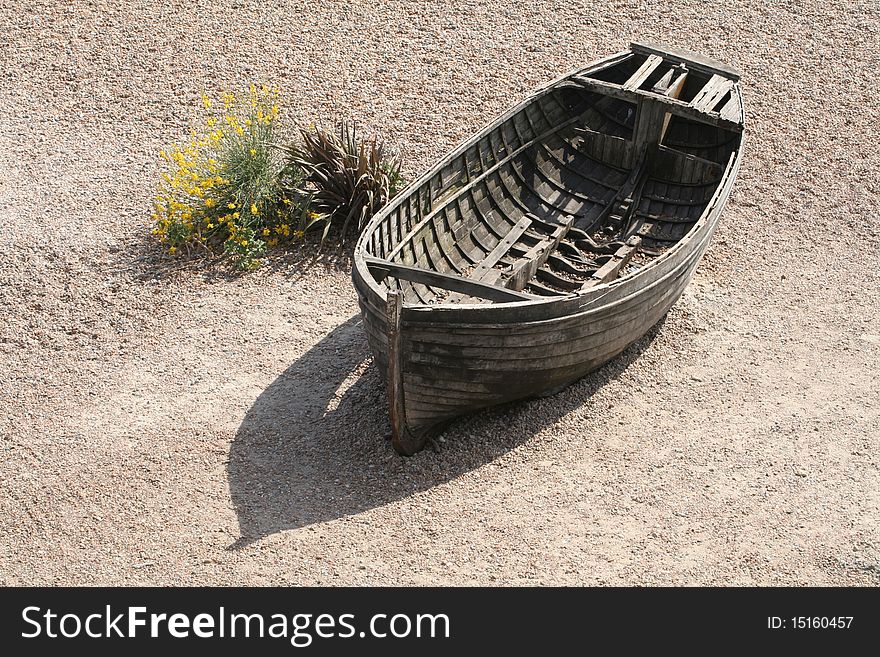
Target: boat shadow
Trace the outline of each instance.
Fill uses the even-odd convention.
[[[359,314],[336,328],[291,365],[256,400],[244,418],[231,445],[228,466],[229,489],[240,527],[240,538],[228,547],[235,550],[274,533],[357,514],[432,488],[486,464],[528,440],[547,425],[589,402],[595,392],[620,375],[650,345],[665,320],[661,319],[645,336],[608,364],[552,397],[506,404],[456,421],[442,434],[439,453],[429,449],[411,458],[398,457],[392,450],[383,375],[372,361]]]

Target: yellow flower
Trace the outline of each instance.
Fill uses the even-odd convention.
[[[251,214],[256,215],[260,214],[259,213],[258,206],[257,208],[256,204],[252,204],[250,208]]]
[[[213,128],[216,124],[216,119],[212,117],[208,117],[207,120],[207,125],[209,128]]]
[[[215,199],[211,198],[209,198],[205,200],[205,206],[209,208],[215,207],[216,203]]]
[[[273,238],[269,240],[268,239],[267,244],[269,247],[273,247],[277,246],[278,242],[278,238]]]
[[[251,148],[250,151],[251,156],[254,157],[257,155],[257,152],[255,148]]]
[[[294,236],[297,238],[299,238],[303,237],[304,233],[304,231],[300,230],[298,230],[294,232]]]
[[[211,105],[211,101],[207,94],[203,91],[201,95],[202,97],[202,101],[203,105],[206,110],[210,109]]]
[[[206,227],[207,227],[208,230],[213,229],[215,226],[216,225],[212,223],[208,223]]]
[[[289,199],[285,197],[282,200],[285,205],[290,205],[291,203],[290,199]]]
[[[168,253],[171,255],[173,255],[176,253],[177,249],[175,246],[173,246],[168,249]]]
[[[227,207],[230,209],[234,209],[236,208],[236,204],[233,202],[231,202],[227,204]]]
[[[262,230],[262,234],[265,236],[269,236],[271,232],[269,228],[265,228]]]

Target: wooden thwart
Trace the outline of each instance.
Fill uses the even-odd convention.
[[[584,89],[608,96],[634,102],[638,102],[645,97],[651,99],[656,103],[664,105],[667,112],[676,115],[714,125],[737,132],[743,132],[742,124],[723,118],[716,112],[705,111],[677,99],[638,89],[632,90],[624,90],[620,85],[595,79],[580,76],[576,76],[571,79]]]
[[[491,285],[471,280],[461,276],[431,271],[365,255],[364,258],[368,268],[376,278],[380,282],[389,276],[399,279],[426,285],[493,301],[506,302],[532,300],[534,296],[511,290],[503,287]]]

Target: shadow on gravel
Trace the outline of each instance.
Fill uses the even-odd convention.
[[[266,273],[283,273],[294,283],[300,275],[317,270],[351,272],[355,240],[349,240],[344,243],[328,241],[322,246],[317,235],[310,234],[304,239],[284,248],[280,247],[270,250],[262,259],[262,264],[256,273],[238,271],[229,256],[212,254],[204,250],[195,250],[190,254],[183,253],[173,256],[168,255],[163,246],[150,236],[139,232],[132,237],[124,249],[115,249],[111,269],[116,272],[127,272],[139,281],[146,281],[171,278],[181,274],[198,277],[210,283],[230,281],[246,276],[262,275]]]
[[[353,515],[423,491],[486,464],[535,435],[540,429],[587,403],[597,390],[620,375],[653,341],[663,323],[663,318],[640,340],[607,365],[552,397],[509,404],[458,420],[444,433],[441,452],[425,451],[411,458],[397,457],[387,437],[389,432],[383,374],[373,365],[359,315],[343,323],[290,366],[259,396],[244,418],[231,445],[228,474],[231,497],[238,516],[241,536],[229,549],[239,549],[272,533]]]

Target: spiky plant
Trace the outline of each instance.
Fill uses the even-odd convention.
[[[323,223],[322,243],[333,227],[337,227],[343,240],[353,226],[359,232],[374,214],[380,209],[398,192],[402,182],[399,156],[388,152],[384,143],[374,136],[361,140],[355,123],[340,120],[332,132],[313,126],[306,128],[300,127],[301,143],[286,148],[288,165],[303,170],[305,184],[299,189],[290,191],[298,196],[307,196],[310,200],[310,213],[305,214],[300,229],[304,231]]]

